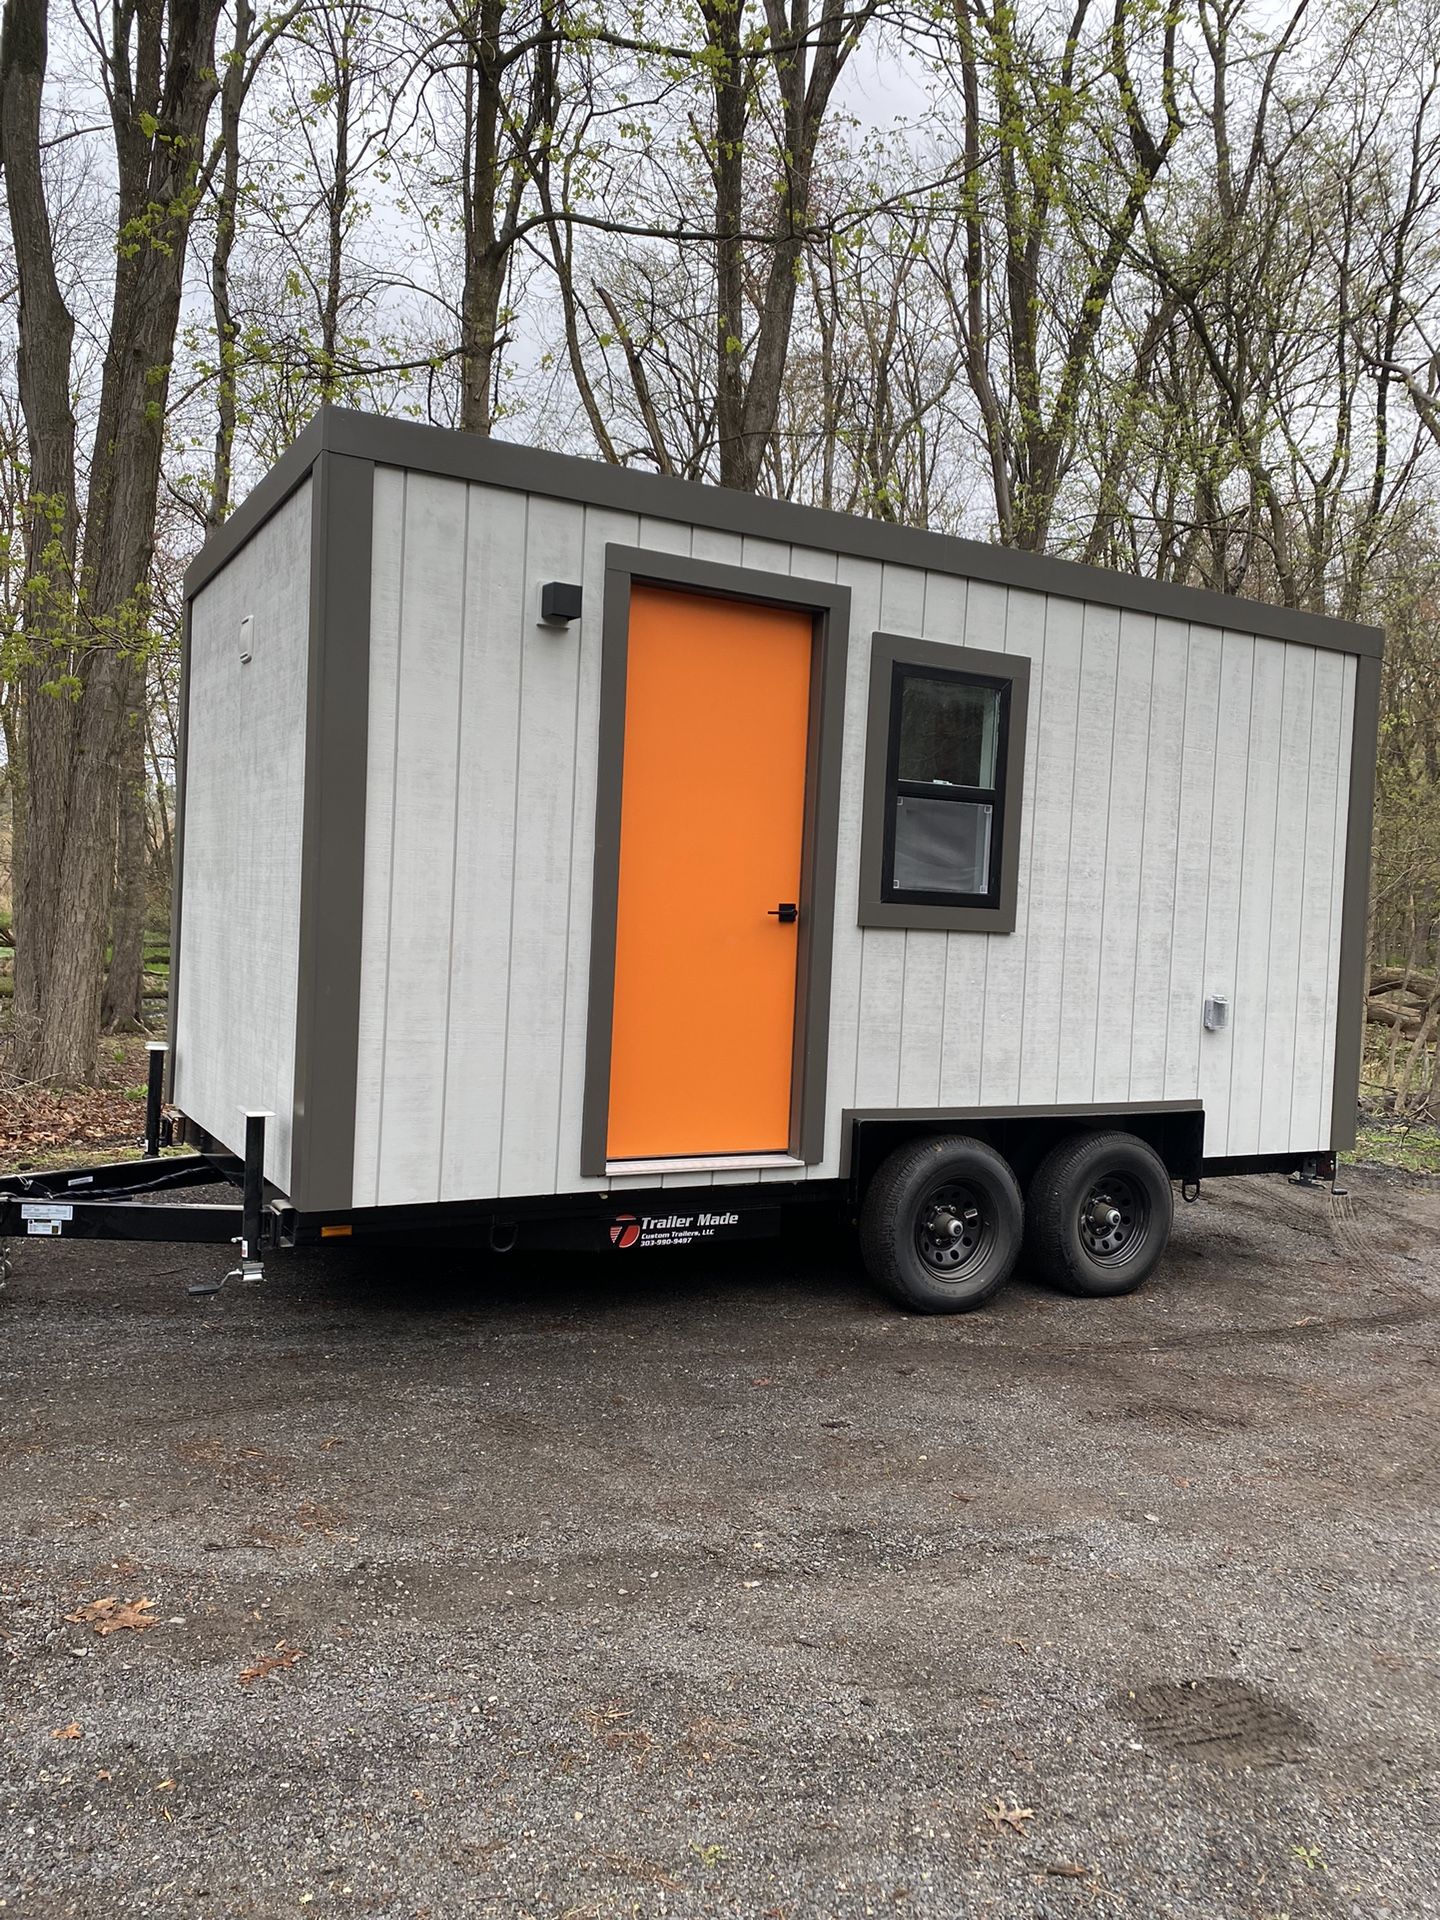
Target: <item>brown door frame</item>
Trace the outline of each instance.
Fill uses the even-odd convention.
[[[813,621],[790,1120],[788,1151],[795,1160],[812,1165],[823,1159],[836,862],[850,607],[850,589],[830,583],[611,544],[606,549],[598,736],[594,867],[586,1067],[582,1121],[581,1174],[591,1178],[606,1174],[631,587],[637,583],[806,611]]]

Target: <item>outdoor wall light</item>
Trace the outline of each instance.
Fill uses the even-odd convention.
[[[562,627],[579,618],[582,611],[582,587],[576,583],[552,581],[544,584],[541,591],[541,620],[544,624]]]

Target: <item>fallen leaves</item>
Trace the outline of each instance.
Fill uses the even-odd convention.
[[[984,1809],[985,1817],[990,1820],[998,1833],[1007,1827],[1016,1834],[1023,1834],[1027,1831],[1024,1823],[1035,1818],[1034,1809],[1022,1807],[1016,1802],[1009,1802],[998,1796],[993,1806]]]
[[[643,1726],[626,1725],[633,1719],[632,1711],[613,1699],[593,1709],[583,1710],[578,1717],[600,1744],[612,1752],[629,1752],[637,1771],[643,1768],[654,1745],[653,1735]]]
[[[354,1541],[357,1536],[341,1531],[350,1517],[347,1511],[337,1506],[329,1506],[307,1499],[295,1510],[295,1520],[303,1531],[318,1531],[327,1538]]]
[[[630,1855],[617,1851],[602,1851],[592,1856],[595,1860],[630,1878],[648,1883],[662,1890],[677,1892],[686,1890],[685,1884],[657,1862],[643,1857]]]
[[[73,1721],[66,1726],[52,1730],[51,1737],[58,1740],[73,1740],[82,1737],[82,1729],[78,1722]]]
[[[104,1637],[121,1630],[141,1630],[161,1624],[152,1616],[154,1602],[147,1597],[123,1602],[116,1596],[108,1596],[82,1605],[77,1612],[64,1616],[69,1624],[90,1624],[97,1634]]]
[[[66,1150],[83,1150],[99,1146],[134,1147],[143,1124],[143,1088],[135,1085],[145,1077],[145,1045],[143,1039],[117,1043],[124,1057],[117,1062],[107,1046],[96,1063],[99,1085],[66,1091],[19,1080],[7,1073],[0,1076],[0,1167],[24,1166]]]
[[[722,1721],[707,1715],[702,1715],[692,1720],[681,1743],[682,1748],[694,1758],[707,1765],[713,1765],[718,1757],[737,1751],[740,1744],[738,1737],[749,1724],[744,1718]]]
[[[260,1656],[255,1664],[241,1671],[237,1678],[240,1685],[249,1687],[259,1680],[269,1678],[278,1672],[290,1670],[305,1656],[303,1649],[291,1646],[285,1640],[277,1642],[272,1652]]]

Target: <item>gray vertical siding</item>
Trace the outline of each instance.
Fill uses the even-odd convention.
[[[276,1118],[267,1131],[266,1175],[288,1192],[291,1164],[303,816],[312,487],[307,480],[200,591],[191,606],[185,808],[185,877],[180,916],[184,969],[175,1010],[173,1099],[186,1114],[233,1151],[243,1151],[243,1107],[271,1110]],[[239,659],[240,621],[252,616],[251,663]]]
[[[826,1159],[810,1175],[837,1173],[843,1108],[1204,1100],[1209,1155],[1309,1149],[1329,1139],[1354,658],[1284,641],[663,520],[381,467],[376,479],[371,698],[355,1190],[357,1205],[579,1190],[597,1184],[577,1174],[586,1034],[602,584],[606,544],[646,547],[846,585],[853,608],[838,864]],[[858,927],[856,909],[870,635],[876,630],[1021,654],[1033,662],[1021,837],[1018,926],[1008,936]],[[545,579],[582,579],[586,616],[564,632],[538,625],[538,590]],[[1201,1030],[1204,994],[1226,993],[1233,1011],[1226,1031]],[[667,1174],[667,1185],[710,1185],[755,1176],[726,1171]]]
[[[963,1104],[1013,1104],[1022,1098],[1025,1023],[1029,1000],[1024,939],[1034,905],[1024,884],[1018,892],[1016,932],[1001,941],[984,938],[973,951],[970,943],[957,941],[947,948],[947,1001],[944,1018],[947,1047],[959,1051],[963,1066],[953,1068],[945,1055],[940,1087],[967,1086],[976,1090]],[[983,646],[988,632],[1003,650],[1033,661],[1021,817],[1020,874],[1031,872],[1037,846],[1038,811],[1030,805],[1040,761],[1040,717],[1044,711],[1039,674],[1045,656],[1047,621],[1053,607],[1039,596],[1013,596],[988,583],[970,583],[965,628],[968,643]]]

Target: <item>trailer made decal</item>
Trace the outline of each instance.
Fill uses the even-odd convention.
[[[703,1211],[692,1214],[641,1215],[623,1214],[615,1217],[608,1228],[610,1243],[618,1248],[684,1247],[699,1241],[723,1238],[763,1237],[778,1230],[779,1208],[761,1208],[745,1211],[709,1212]]]

